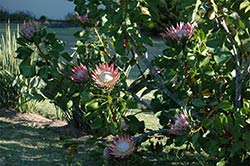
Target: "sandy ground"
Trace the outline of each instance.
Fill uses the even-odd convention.
[[[81,130],[75,128],[71,125],[66,122],[67,121],[57,120],[53,120],[49,119],[37,114],[31,113],[19,113],[15,111],[11,110],[0,109],[0,121],[9,122],[15,124],[19,124],[36,128],[49,129],[56,130],[54,131],[60,133],[58,134],[74,137],[79,137],[85,135],[86,135],[83,131],[79,131]]]

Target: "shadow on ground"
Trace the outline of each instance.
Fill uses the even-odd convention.
[[[1,119],[0,122],[0,166],[32,166],[36,165],[41,166],[55,166],[68,165],[68,161],[72,160],[73,165],[79,165],[77,166],[88,165],[101,165],[102,161],[102,155],[97,153],[94,146],[86,143],[86,138],[79,138],[75,141],[59,134],[52,130],[46,129],[41,129],[23,125],[21,124],[14,124],[10,122],[6,122]],[[96,160],[97,156],[100,160]],[[71,148],[75,146],[75,149]],[[94,155],[96,158],[93,158]]]
[[[67,132],[75,133],[74,130],[66,126],[60,126],[58,122],[56,127],[47,126],[47,120],[38,115],[28,114],[20,114],[12,111],[0,110],[0,166],[68,166],[70,161],[71,166],[122,166],[126,165],[131,166],[159,166],[181,165],[177,162],[172,162],[175,158],[168,160],[169,156],[173,156],[165,152],[154,152],[155,149],[151,151],[148,143],[146,143],[139,148],[137,150],[127,161],[121,160],[114,162],[105,162],[103,159],[103,150],[110,140],[112,138],[107,138],[103,139],[99,138],[94,138],[91,136],[83,135],[79,137],[70,137]]]

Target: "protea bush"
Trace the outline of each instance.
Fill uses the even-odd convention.
[[[249,0],[241,1],[197,1],[183,1],[179,4],[174,1],[166,1],[169,11],[178,11],[178,13],[168,13],[175,18],[173,23],[178,19],[178,24],[162,23],[161,27],[170,27],[163,30],[162,36],[166,45],[157,48],[158,52],[148,52],[149,45],[155,46],[149,36],[141,31],[143,25],[155,25],[162,16],[157,12],[159,8],[158,0],[152,1],[147,0],[143,1],[108,1],[72,0],[76,6],[75,10],[81,16],[87,16],[93,26],[85,27],[74,35],[77,39],[76,47],[76,55],[73,59],[64,49],[64,43],[58,39],[54,33],[48,33],[43,29],[40,33],[36,33],[36,26],[24,27],[22,34],[28,41],[20,42],[22,47],[16,51],[22,62],[20,68],[28,77],[37,76],[42,77],[47,86],[41,92],[59,106],[75,121],[92,134],[101,134],[98,136],[119,135],[124,132],[130,135],[144,135],[145,129],[144,120],[139,121],[135,115],[125,115],[128,110],[139,108],[139,113],[146,111],[157,114],[163,129],[151,132],[153,134],[162,134],[168,138],[166,144],[174,151],[185,147],[180,159],[175,156],[163,156],[167,160],[173,159],[176,165],[222,165],[226,163],[233,165],[240,163],[248,164],[250,148],[249,118],[250,102],[249,70],[250,66],[249,49]],[[125,158],[132,154],[134,150],[133,139],[128,136],[117,136],[112,142],[107,153],[116,158]],[[75,84],[75,82],[87,80],[85,67],[68,68],[74,61],[86,63],[91,79],[85,84]],[[33,50],[30,46],[33,41],[34,33],[40,57],[31,61]],[[187,110],[188,116],[182,112],[176,116],[173,124],[169,126],[170,121],[177,112],[183,109]],[[136,69],[139,76],[131,80],[131,84],[126,81]],[[121,119],[124,119],[128,127],[126,130],[122,129]],[[86,19],[78,17],[81,28]],[[192,123],[192,132],[184,134],[190,127]],[[65,71],[73,76],[69,81],[69,75],[65,75]],[[147,140],[148,137],[140,138],[136,140]],[[203,13],[199,13],[201,8],[205,9]],[[66,66],[66,69],[61,70],[61,66]],[[159,72],[154,66],[160,67]],[[145,95],[150,96],[145,100]],[[146,78],[150,74],[150,79]]]

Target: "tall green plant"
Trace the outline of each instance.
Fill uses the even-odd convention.
[[[1,70],[9,71],[11,73],[17,75],[19,74],[19,60],[15,58],[16,56],[15,50],[17,49],[17,45],[16,38],[19,37],[19,29],[17,24],[17,32],[12,33],[11,30],[10,22],[7,23],[9,24],[6,24],[5,34],[1,36],[0,47],[0,62]]]
[[[31,111],[35,109],[35,101],[30,98],[29,94],[34,91],[39,81],[37,78],[29,79],[25,78],[21,75],[19,70],[20,60],[16,59],[16,50],[18,46],[16,39],[19,35],[19,28],[17,24],[17,31],[12,33],[11,29],[11,25],[9,21],[6,27],[5,34],[1,36],[0,47],[0,82],[1,86],[0,89],[0,108],[11,108],[16,109],[22,112]]]

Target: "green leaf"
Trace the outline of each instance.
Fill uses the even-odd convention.
[[[85,91],[85,90],[81,92],[81,102],[84,103],[85,103],[91,100],[93,96],[93,94],[91,92],[87,91]]]
[[[33,52],[33,50],[28,47],[19,47],[16,52],[18,53],[17,56],[17,58],[21,59],[25,59],[29,57],[30,57]]]
[[[208,56],[204,59],[203,59],[199,66],[200,68],[208,64],[210,60],[210,57]]]
[[[216,166],[225,166],[226,164],[226,162],[224,158],[222,159],[218,162],[217,161]]]
[[[28,83],[30,87],[34,88],[39,87],[40,83],[41,83],[39,78],[37,77],[32,77],[29,82],[30,83]]]
[[[249,150],[250,148],[250,132],[248,131],[244,133],[243,136],[243,140],[244,140],[246,144],[246,148],[247,146]]]
[[[68,110],[68,101],[69,101],[66,96],[62,95],[61,96],[57,96],[54,100],[55,100],[55,104],[59,106],[61,109],[65,111]]]
[[[228,120],[229,121],[227,116],[223,114],[218,118],[220,119],[220,123],[225,126],[226,125],[228,124]]]
[[[241,45],[241,41],[239,37],[239,33],[236,33],[235,37],[234,38],[238,45],[239,47]]]
[[[58,89],[56,88],[57,86],[57,82],[54,80],[47,82],[46,86],[42,89],[41,90],[44,95],[50,99],[54,99],[58,93]]]
[[[127,107],[130,109],[137,109],[138,107],[138,103],[136,101],[128,99],[127,101],[126,99]]]
[[[214,76],[215,74],[216,73],[212,70],[210,71],[206,71],[205,74],[209,76]]]
[[[50,42],[54,42],[56,39],[56,34],[54,33],[49,33],[48,35],[47,33],[46,39]]]
[[[199,99],[194,99],[193,98],[192,103],[194,106],[199,108],[205,106],[206,104],[203,100]]]
[[[26,77],[31,77],[35,76],[35,66],[33,65],[20,65],[20,72]]]
[[[245,9],[245,13],[246,13],[250,10],[250,6],[249,6]]]
[[[192,137],[192,142],[195,146],[198,142],[199,137],[200,139],[200,133],[195,133]]]
[[[209,13],[209,19],[212,20],[215,18],[216,14],[213,10],[212,12]]]
[[[240,4],[240,10],[242,10],[242,9],[250,6],[250,2],[247,0],[246,0]]]
[[[144,130],[145,126],[144,121],[139,121],[134,115],[130,115],[126,117],[125,120],[126,124],[129,126],[128,130],[130,134],[134,134],[144,132]]]
[[[86,107],[87,110],[96,110],[100,107],[99,106],[98,100],[94,99],[94,100],[89,101],[91,102],[86,103],[85,107]]]
[[[48,76],[48,74],[49,70],[47,66],[43,66],[43,68],[42,66],[38,72],[38,74],[40,77],[41,78],[45,80],[47,80]]]
[[[229,59],[230,61],[231,56],[230,52],[218,52],[219,54],[214,55],[214,59],[217,64],[225,64]]]
[[[27,94],[27,96],[31,99],[39,101],[45,100],[45,99],[41,94],[35,93],[31,93],[33,94]]]
[[[225,111],[229,111],[233,110],[233,106],[228,100],[224,100],[219,104],[219,108],[220,108]]]
[[[91,126],[93,129],[98,129],[102,127],[103,126],[102,119],[98,118],[96,118],[93,120],[93,124],[92,122]]]
[[[113,98],[112,100],[112,96],[108,96],[107,99],[109,104],[112,104]]]
[[[65,60],[70,61],[72,60],[72,56],[71,58],[70,55],[66,52],[62,53],[61,55]]]

